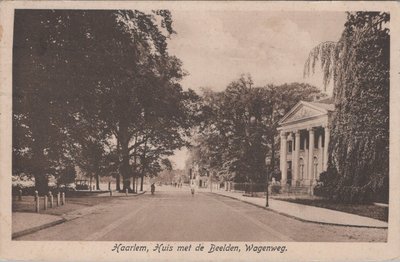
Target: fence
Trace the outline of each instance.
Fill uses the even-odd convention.
[[[265,183],[241,183],[229,182],[225,182],[222,186],[223,189],[227,191],[237,191],[254,196],[257,195],[265,195],[267,186]],[[282,188],[280,184],[274,184],[270,183],[269,186],[269,193],[272,194],[278,194],[280,193]]]
[[[245,193],[266,192],[266,184],[254,183],[232,183],[232,190],[237,191],[244,191]]]

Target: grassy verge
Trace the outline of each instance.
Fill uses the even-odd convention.
[[[328,200],[318,199],[279,199],[279,200],[296,203],[307,205],[324,208],[354,214],[384,221],[388,222],[388,207],[374,205],[372,204],[348,204],[333,202]]]

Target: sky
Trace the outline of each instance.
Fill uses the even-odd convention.
[[[178,33],[171,37],[168,46],[170,54],[178,57],[183,63],[183,67],[188,73],[181,83],[184,89],[190,88],[198,92],[201,87],[207,87],[213,90],[220,91],[224,90],[229,83],[239,78],[241,74],[250,74],[256,86],[263,86],[269,84],[278,84],[294,82],[301,82],[310,83],[322,89],[322,77],[319,71],[311,77],[303,78],[303,67],[311,49],[320,43],[326,41],[338,41],[343,30],[346,17],[344,12],[314,12],[228,11],[201,11],[197,10],[185,11],[177,11],[171,10],[174,30]],[[175,168],[183,169],[187,153],[186,149],[177,150],[171,159],[175,164]],[[329,87],[328,93],[332,92]]]

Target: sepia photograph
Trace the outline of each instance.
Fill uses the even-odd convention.
[[[391,122],[398,105],[393,104],[391,75],[398,77],[398,70],[391,73],[391,53],[393,25],[398,9],[381,5],[368,8],[343,7],[338,9],[316,8],[268,8],[269,3],[237,4],[235,9],[223,3],[185,2],[162,5],[155,2],[105,7],[94,2],[89,6],[58,5],[8,6],[8,27],[2,22],[2,37],[8,36],[8,47],[2,42],[2,70],[7,64],[9,81],[1,84],[2,107],[1,160],[2,215],[10,222],[1,225],[1,237],[14,247],[41,246],[31,257],[14,255],[22,260],[73,260],[77,254],[40,256],[47,243],[62,250],[70,244],[83,250],[85,245],[99,244],[97,256],[121,255],[120,259],[146,258],[171,259],[181,260],[186,252],[195,260],[229,259],[281,259],[292,250],[290,244],[366,244],[378,247],[390,244],[389,232],[393,225],[398,236],[398,185],[394,187],[393,160]],[[340,252],[331,250],[333,260],[348,261]],[[96,258],[88,255],[77,259],[87,261]],[[0,259],[4,256],[5,245],[0,245]]]

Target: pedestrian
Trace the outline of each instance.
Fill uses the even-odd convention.
[[[192,198],[194,196],[195,188],[195,186],[193,182],[192,182],[190,187]]]

